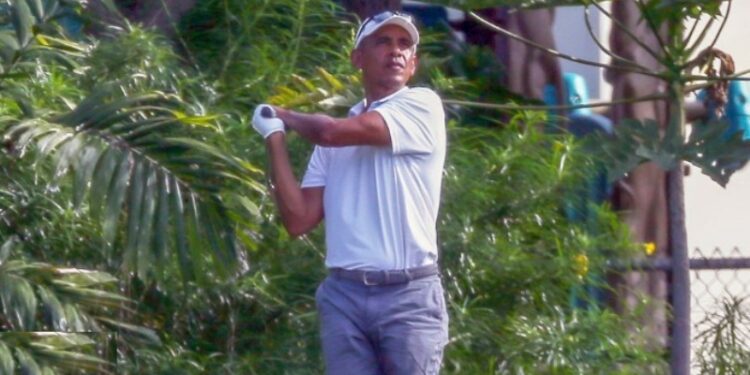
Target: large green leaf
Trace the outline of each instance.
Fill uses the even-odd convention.
[[[65,315],[65,310],[63,305],[57,297],[51,290],[44,286],[39,286],[37,290],[45,315],[45,319],[54,331],[68,331],[68,326],[67,319]]]
[[[28,351],[18,347],[15,350],[15,355],[19,365],[22,374],[27,375],[43,375],[41,368],[32,355]]]
[[[12,251],[18,246],[20,242],[17,235],[13,235],[6,239],[0,246],[0,268],[6,259],[10,256]]]
[[[690,162],[700,168],[703,173],[722,186],[726,186],[734,172],[744,167],[750,157],[750,141],[744,140],[741,132],[729,133],[730,125],[724,121],[714,121],[694,124],[691,134],[685,145],[683,156],[685,160]]]
[[[7,364],[16,364],[23,374],[35,374],[84,373],[108,373],[109,363],[93,355],[91,350],[96,343],[89,336],[81,334],[54,332],[6,332],[0,334],[0,356],[8,360]],[[12,369],[11,372],[2,372],[2,374],[11,374],[15,373]],[[3,355],[4,350],[11,354],[7,356]]]
[[[42,0],[24,0],[26,1],[31,13],[35,18],[35,23],[42,23],[45,19],[46,14],[45,13],[44,5]],[[57,3],[57,1],[52,1],[48,3]]]
[[[7,345],[0,341],[0,374],[12,374],[15,367],[15,361],[11,352]]]
[[[698,123],[694,125],[688,139],[683,139],[672,129],[667,129],[666,134],[662,135],[659,124],[652,120],[627,120],[615,127],[615,137],[597,136],[595,146],[607,165],[610,180],[616,180],[643,162],[653,161],[666,171],[677,167],[682,160],[690,162],[698,167],[707,175],[722,186],[726,185],[734,172],[742,168],[750,157],[750,142],[743,140],[741,133],[729,134],[729,125],[725,122]]]
[[[33,330],[36,320],[37,300],[32,287],[27,280],[11,275],[6,274],[0,269],[0,302],[2,302],[3,312],[12,328],[20,330]]]
[[[35,23],[32,13],[26,0],[14,0],[12,4],[12,20],[14,28],[15,28],[16,36],[19,46],[24,47],[30,42],[33,36],[33,32],[32,29]]]
[[[23,120],[8,131],[18,142],[20,149],[25,150],[34,145],[39,154],[56,157],[58,175],[71,169],[76,189],[73,202],[80,205],[87,190],[92,215],[103,220],[104,251],[115,250],[122,218],[126,218],[123,234],[124,251],[121,255],[124,272],[133,272],[142,279],[150,279],[159,272],[152,272],[158,261],[177,260],[185,275],[195,275],[191,269],[197,265],[228,276],[237,263],[234,227],[228,211],[219,195],[224,190],[241,188],[259,191],[264,190],[253,177],[258,175],[257,168],[189,135],[190,128],[183,125],[175,115],[185,112],[173,109],[182,104],[175,97],[159,93],[124,97],[103,87],[84,99],[73,110],[45,121],[40,119]],[[190,225],[185,225],[184,218],[192,217]],[[166,256],[174,250],[176,257]]]

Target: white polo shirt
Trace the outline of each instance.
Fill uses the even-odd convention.
[[[327,251],[326,266],[349,269],[386,270],[411,268],[437,263],[436,223],[440,199],[441,183],[446,150],[445,117],[441,99],[435,92],[426,88],[404,88],[394,94],[373,103],[368,110],[379,112],[386,122],[392,142],[391,146],[379,146],[315,147],[302,183],[302,188],[324,186],[324,209]],[[350,109],[349,116],[362,114],[366,103],[362,101]]]

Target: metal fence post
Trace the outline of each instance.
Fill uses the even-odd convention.
[[[690,306],[691,299],[690,288],[690,271],[685,220],[683,168],[681,164],[668,173],[669,193],[669,211],[672,270],[672,308],[673,320],[671,336],[670,365],[672,375],[688,375],[690,367],[690,345],[691,339]]]

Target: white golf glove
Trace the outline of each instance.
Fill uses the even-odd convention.
[[[275,110],[270,105],[262,104],[256,107],[252,120],[253,127],[264,139],[276,132],[285,132],[285,126],[282,120],[276,117]]]

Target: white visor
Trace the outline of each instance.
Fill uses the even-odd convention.
[[[395,13],[390,11],[386,11],[367,18],[360,26],[355,37],[354,49],[358,48],[361,43],[367,36],[371,35],[384,26],[392,24],[399,26],[408,32],[415,46],[419,43],[419,32],[414,24],[411,16],[401,13]]]

